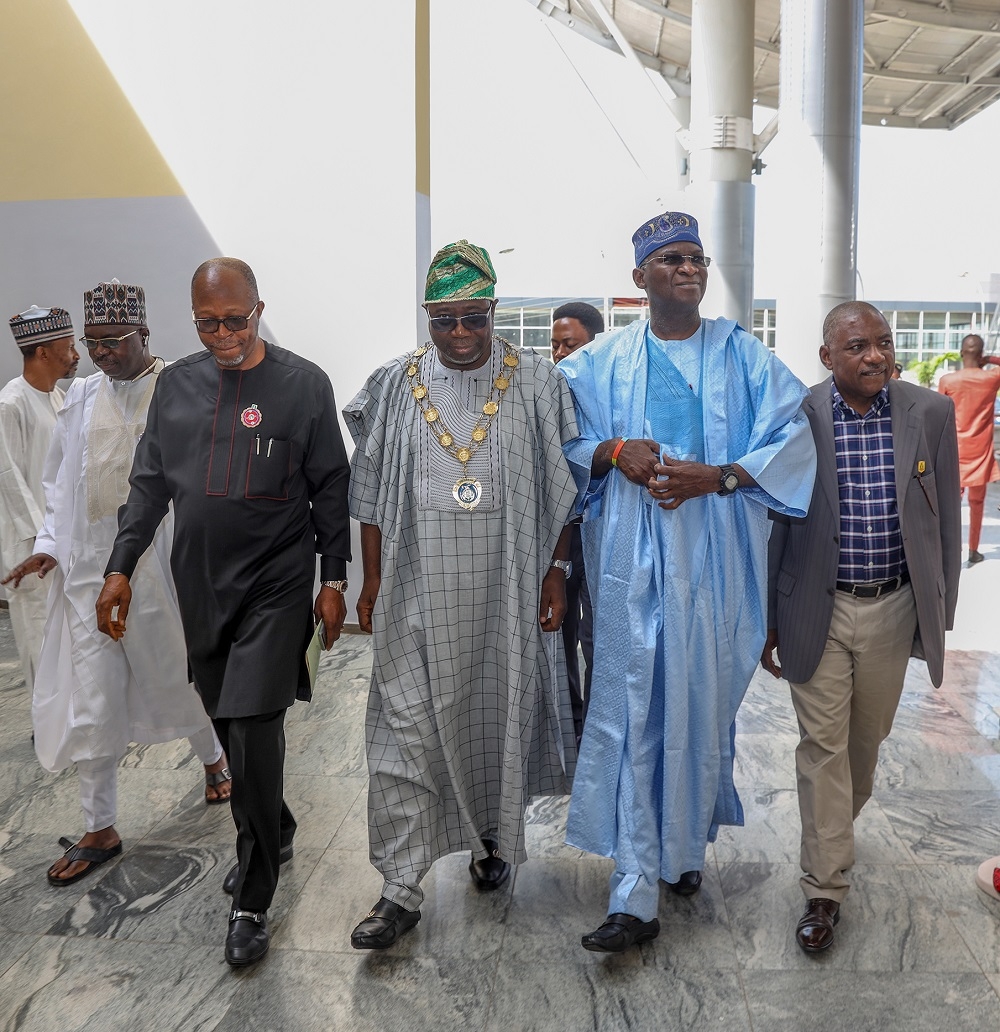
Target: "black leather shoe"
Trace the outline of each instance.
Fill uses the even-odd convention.
[[[239,876],[239,863],[237,862],[229,871],[225,877],[222,886],[224,892],[230,895],[234,892]],[[294,853],[293,844],[289,845],[280,849],[279,854],[279,864],[284,864],[292,859]]]
[[[497,850],[497,843],[491,840],[483,839],[483,845],[488,850],[490,855],[484,859],[480,860],[473,859],[468,867],[475,886],[482,891],[492,891],[500,888],[508,879],[511,869],[511,865],[499,857]]]
[[[582,937],[581,942],[582,946],[589,951],[607,953],[620,953],[632,946],[651,941],[658,936],[660,928],[657,918],[648,922],[644,922],[632,916],[620,912],[608,916],[606,920],[597,930]]]
[[[225,947],[225,960],[231,966],[246,966],[254,963],[264,956],[269,947],[270,936],[266,921],[266,911],[256,912],[234,909],[230,914],[228,932]]]
[[[420,911],[407,911],[399,905],[384,898],[380,898],[367,917],[352,931],[351,944],[354,949],[372,949],[379,950],[389,948],[404,934],[415,926],[420,920]]]
[[[702,883],[702,871],[688,871],[681,874],[679,880],[673,883],[667,883],[669,889],[677,895],[685,897],[695,894],[699,889]]]
[[[803,950],[810,953],[819,952],[826,949],[834,943],[834,928],[839,921],[839,902],[823,898],[814,898],[807,901],[806,910],[796,926],[796,940]]]

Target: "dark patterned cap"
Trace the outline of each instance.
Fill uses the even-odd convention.
[[[101,282],[92,290],[84,292],[84,325],[109,324],[140,326],[146,326],[145,296],[143,287],[124,284],[117,279],[113,279],[109,282]]]
[[[19,347],[24,347],[47,343],[73,335],[72,321],[68,311],[60,308],[42,308],[32,305],[29,309],[11,318],[9,322],[15,341]]]
[[[702,248],[702,244],[698,232],[698,222],[691,216],[681,212],[665,212],[645,222],[632,236],[635,253],[635,265],[637,269],[649,255],[662,247],[675,242],[691,242]]]

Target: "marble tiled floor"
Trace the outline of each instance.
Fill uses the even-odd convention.
[[[228,808],[203,806],[200,768],[186,744],[134,748],[123,761],[118,783],[124,855],[73,887],[50,888],[43,872],[60,851],[56,839],[80,832],[75,776],[41,772],[30,744],[29,705],[16,663],[7,615],[0,617],[0,1030],[296,1030],[686,1030],[752,1030],[756,1032],[1000,1029],[1000,907],[975,889],[976,864],[1000,850],[1000,663],[994,617],[1000,597],[1000,520],[989,518],[983,548],[988,562],[964,571],[958,628],[951,638],[944,688],[933,691],[920,665],[912,663],[894,732],[884,748],[874,798],[858,821],[857,861],[836,942],[828,954],[808,958],[796,948],[791,931],[802,907],[797,866],[798,823],[792,754],[797,734],[785,683],[757,674],[739,720],[737,783],[746,809],[746,827],[724,830],[708,852],[703,890],[691,900],[662,895],[660,939],[619,958],[583,952],[578,937],[602,922],[610,863],[564,846],[565,799],[543,799],[530,810],[529,859],[500,893],[480,896],[469,882],[466,855],[440,860],[427,879],[422,921],[394,949],[383,954],[357,954],[349,945],[349,932],[378,896],[380,881],[367,860],[362,719],[370,665],[369,639],[348,635],[323,662],[315,704],[295,707],[288,717],[287,795],[299,821],[295,858],[285,866],[271,915],[274,935],[270,954],[255,968],[233,972],[222,959],[228,900],[219,885],[234,856]],[[995,513],[1000,491],[991,489],[987,513]]]

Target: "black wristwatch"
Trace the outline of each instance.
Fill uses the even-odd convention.
[[[726,496],[734,494],[739,486],[739,475],[731,464],[725,464],[720,467],[720,489],[717,493],[721,496]]]

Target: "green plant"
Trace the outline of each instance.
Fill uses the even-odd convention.
[[[958,361],[960,357],[959,353],[949,352],[920,361],[914,361],[907,367],[908,371],[915,373],[918,382],[923,386],[928,387],[932,385],[935,375],[942,364],[948,361]]]

